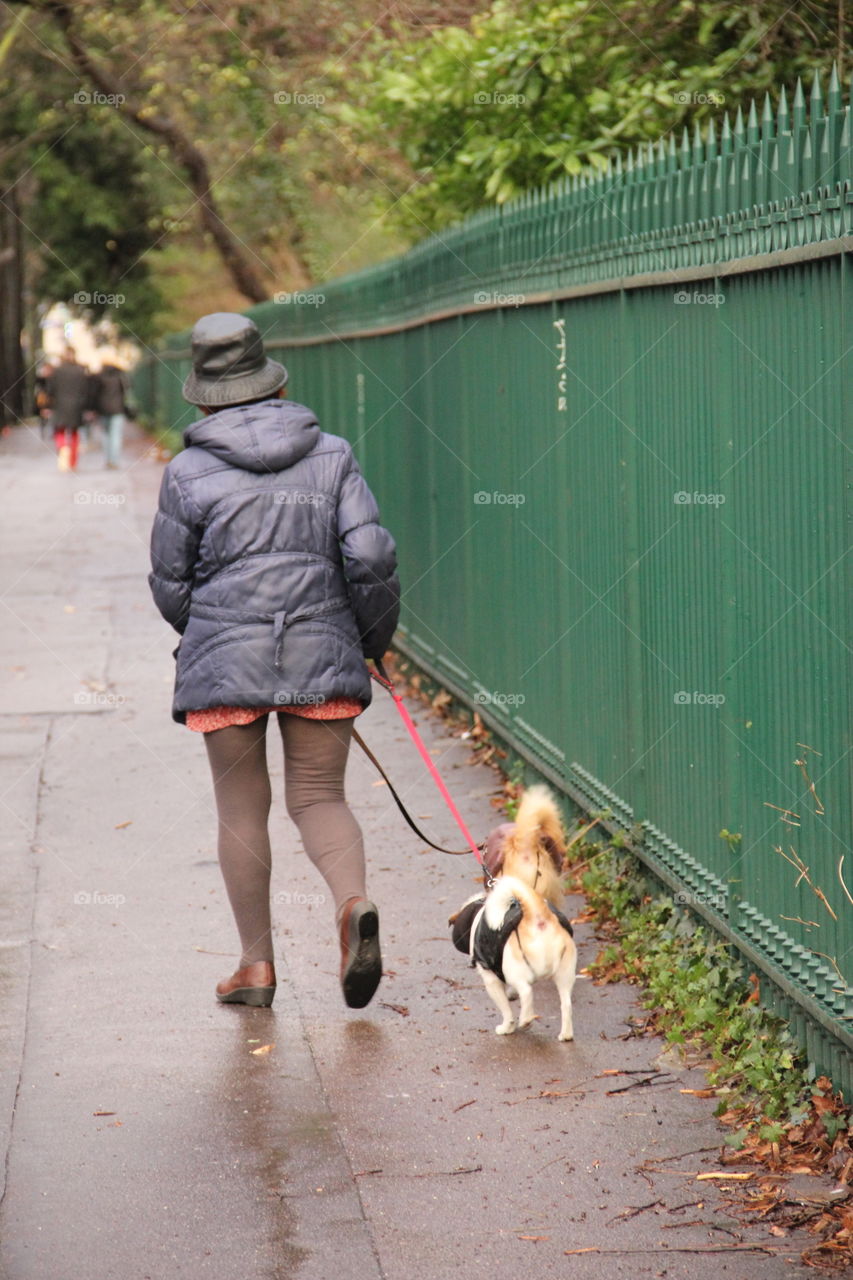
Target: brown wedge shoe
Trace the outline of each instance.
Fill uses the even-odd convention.
[[[370,1002],[379,984],[382,974],[382,964],[379,942],[379,924],[377,907],[365,899],[354,899],[345,908],[340,927],[341,959],[341,982],[345,1003],[352,1008],[363,1008]]]
[[[237,971],[229,978],[222,981],[216,986],[216,996],[219,1001],[225,1003],[236,1003],[259,1007],[268,1007],[272,1004],[276,988],[276,978],[274,966],[269,962],[256,962]]]

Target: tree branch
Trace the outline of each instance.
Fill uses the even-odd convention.
[[[135,124],[163,140],[186,174],[189,185],[197,201],[203,225],[210,235],[237,288],[253,303],[268,300],[271,292],[264,285],[246,250],[223,220],[213,195],[209,170],[205,156],[172,118],[157,113],[125,91],[126,87],[91,56],[77,31],[71,6],[62,0],[46,0],[39,10],[51,15],[61,30],[76,70],[99,91],[115,99],[116,109]]]

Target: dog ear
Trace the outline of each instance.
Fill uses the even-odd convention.
[[[573,928],[567,917],[556,907],[552,903],[548,902],[547,904],[561,926],[569,935],[573,937]]]
[[[487,873],[493,878],[497,877],[503,870],[506,842],[512,835],[515,829],[515,823],[503,823],[491,831],[488,835],[484,852],[484,867]]]
[[[466,904],[450,918],[449,923],[452,927],[451,937],[455,948],[466,955],[470,955],[470,931],[477,914],[482,908],[485,898],[478,898]]]
[[[565,852],[565,846],[561,846],[556,840],[549,835],[545,834],[542,838],[542,845],[548,854],[556,870],[560,873],[563,869],[564,858]]]

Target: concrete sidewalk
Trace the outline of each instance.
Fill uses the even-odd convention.
[[[582,976],[575,987],[575,1043],[559,1044],[557,992],[541,983],[536,1027],[508,1039],[494,1036],[497,1015],[479,980],[448,941],[446,917],[475,887],[475,863],[421,849],[359,753],[350,760],[348,792],[367,839],[371,892],[380,905],[386,978],[367,1011],[347,1011],[340,996],[331,907],[283,809],[280,754],[272,734],[274,883],[279,989],[272,1011],[219,1006],[212,986],[233,968],[236,938],[215,855],[215,819],[202,740],[170,720],[174,639],[148,599],[147,544],[162,469],[140,437],[130,440],[128,468],[106,473],[96,452],[84,453],[77,475],[61,475],[37,432],[18,428],[0,441],[2,499],[0,787],[5,894],[0,902],[0,1135],[6,1155],[0,1229],[0,1275],[6,1280],[333,1280],[435,1280],[476,1275],[598,1278],[628,1275],[769,1280],[798,1273],[800,1241],[737,1223],[699,1172],[715,1169],[723,1136],[709,1103],[682,1093],[704,1079],[663,1054],[661,1041],[625,1037],[635,1006],[630,987],[596,987]],[[358,724],[427,828],[440,840],[459,841],[401,726],[390,699],[382,697]],[[465,746],[417,708],[415,717],[471,827],[483,835],[496,820],[491,771],[468,764]],[[668,1073],[648,1087],[608,1093],[641,1077],[600,1075],[614,1068]],[[596,954],[588,928],[579,929],[581,965]],[[768,1252],[702,1252],[739,1242]]]

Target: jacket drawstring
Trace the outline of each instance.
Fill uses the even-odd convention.
[[[282,670],[284,631],[288,623],[288,617],[286,611],[279,611],[274,616],[275,665],[278,670]]]

